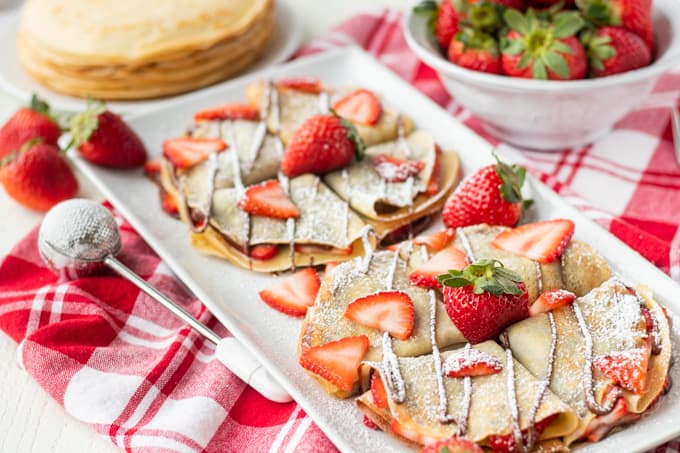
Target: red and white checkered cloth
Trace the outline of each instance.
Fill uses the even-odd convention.
[[[19,344],[19,362],[67,412],[126,450],[138,452],[178,451],[187,452],[335,451],[333,445],[295,403],[279,404],[268,402],[236,378],[213,357],[214,348],[126,281],[112,275],[61,282],[44,267],[36,249],[37,231],[33,231],[14,248],[0,265],[0,327]],[[680,73],[665,75],[645,103],[619,123],[616,130],[590,147],[551,154],[521,151],[499,143],[501,153],[528,166],[535,175],[664,270],[680,280],[680,171],[673,157],[668,109],[680,96]],[[383,10],[356,16],[302,49],[299,56],[335,46],[351,44],[361,45],[472,128],[484,135],[479,121],[449,98],[433,71],[419,62],[407,47],[401,33],[398,13]],[[122,231],[124,262],[222,335],[229,333],[189,294],[127,223],[118,216]],[[680,442],[676,441],[657,448],[656,452],[679,451]]]

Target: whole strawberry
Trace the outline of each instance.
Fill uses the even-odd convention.
[[[588,21],[594,25],[599,26],[604,26],[609,25],[616,26],[620,26],[629,30],[641,37],[651,52],[654,47],[652,12],[652,0],[576,0],[576,4]]]
[[[525,15],[513,9],[509,9],[505,12],[504,16],[510,30],[501,41],[501,65],[503,73],[512,77],[559,80],[571,80],[585,78],[587,70],[587,58],[581,42],[575,36],[584,25],[584,21],[576,11],[563,11],[554,15],[550,21],[538,17],[533,9],[529,9]]]
[[[505,25],[503,15],[507,8],[512,8],[523,11],[524,7],[523,1],[511,0],[454,0],[454,7],[458,13],[460,25],[465,25],[484,32],[491,33],[496,33]]]
[[[651,62],[652,56],[650,50],[642,39],[631,31],[618,27],[607,26],[584,32],[581,37],[587,52],[590,64],[590,76],[595,77],[603,77],[636,69],[646,66]]]
[[[72,171],[55,145],[41,142],[35,143],[28,142],[22,149],[5,157],[0,165],[0,181],[8,195],[24,206],[39,211],[46,211],[59,202],[74,197],[78,190],[78,183]]]
[[[427,18],[429,27],[434,36],[439,44],[440,48],[446,51],[454,35],[458,31],[459,23],[459,14],[454,7],[451,0],[444,0],[439,4],[432,0],[425,0],[414,8],[414,12]]]
[[[81,155],[90,162],[107,167],[120,168],[130,168],[143,165],[148,157],[144,144],[138,136],[123,120],[120,116],[107,110],[103,103],[90,103],[85,111],[73,117],[70,122],[70,129],[72,136],[72,141],[76,144]]]
[[[444,304],[450,318],[468,341],[474,344],[494,338],[508,325],[529,317],[529,302],[526,287],[519,276],[506,268],[498,260],[479,260],[462,270],[452,270],[438,278],[443,287]]]
[[[483,223],[493,225],[514,226],[519,220],[522,212],[523,206],[529,202],[522,199],[521,188],[524,182],[526,171],[525,167],[510,166],[498,160],[496,165],[490,165],[482,168],[464,180],[460,184],[445,203],[442,216],[445,224],[448,228],[455,228]]]
[[[16,151],[31,139],[40,138],[44,143],[56,145],[61,133],[61,129],[57,122],[49,116],[49,106],[43,101],[33,95],[31,102],[29,107],[22,108],[15,112],[11,118],[0,129],[0,159],[12,152]]]
[[[281,161],[281,169],[285,175],[292,177],[307,173],[320,174],[339,169],[348,165],[355,155],[360,161],[364,149],[364,145],[353,125],[346,120],[334,115],[317,115],[308,119],[296,130],[287,146]]]
[[[455,34],[450,44],[448,52],[448,60],[458,65],[472,70],[489,73],[496,74],[500,73],[500,56],[496,40],[490,35],[467,27]]]

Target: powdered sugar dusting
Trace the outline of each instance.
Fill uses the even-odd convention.
[[[458,238],[460,238],[462,244],[467,257],[469,263],[474,263],[476,260],[470,244],[469,239],[463,228],[456,228],[456,234]]]

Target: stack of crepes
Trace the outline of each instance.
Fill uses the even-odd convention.
[[[130,0],[28,0],[24,6],[17,41],[17,50],[21,64],[32,77],[53,90],[73,96],[106,99],[130,100],[159,97],[185,92],[226,79],[253,64],[266,48],[272,35],[274,19],[274,0],[203,0],[199,2],[188,0],[148,0],[141,2]]]

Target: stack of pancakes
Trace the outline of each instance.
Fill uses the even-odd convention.
[[[114,100],[130,100],[159,97],[185,92],[226,79],[254,63],[267,47],[273,31],[274,15],[274,0],[144,0],[28,0],[24,7],[17,42],[20,61],[29,74],[41,83],[56,91],[74,96]]]

